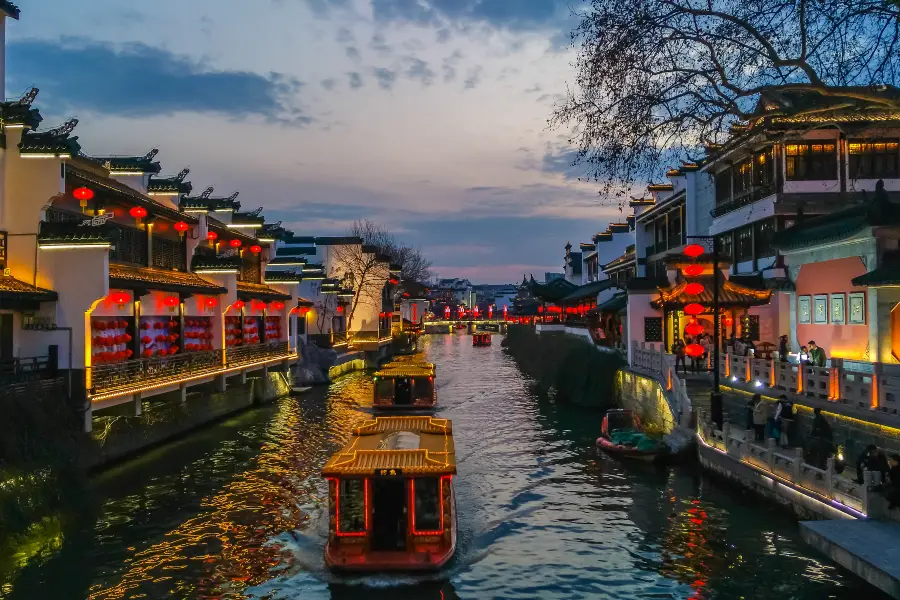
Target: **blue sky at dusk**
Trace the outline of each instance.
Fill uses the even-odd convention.
[[[141,154],[158,146],[165,175],[190,165],[195,191],[212,184],[223,196],[240,189],[244,208],[264,207],[268,221],[280,220],[300,235],[341,235],[356,218],[369,218],[386,226],[404,241],[421,247],[441,276],[464,276],[483,283],[513,281],[527,274],[561,269],[564,242],[586,241],[618,216],[618,209],[601,204],[596,185],[579,182],[570,162],[566,131],[550,131],[545,124],[555,100],[572,78],[573,51],[566,46],[578,0],[158,0],[151,3],[93,0],[73,11],[69,0],[21,0],[22,20],[8,22],[7,95],[16,95],[33,85],[42,89],[38,101],[48,128],[74,115],[81,120],[76,132],[87,154]]]

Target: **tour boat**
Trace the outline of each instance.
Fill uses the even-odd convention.
[[[492,342],[491,339],[491,334],[487,333],[474,333],[473,336],[473,346],[490,346]]]
[[[374,393],[373,406],[377,409],[387,410],[394,409],[425,409],[434,407],[436,400],[436,394],[434,382],[435,371],[433,363],[412,363],[406,364],[393,362],[385,365],[374,374]]]
[[[456,467],[451,421],[424,416],[395,416],[367,421],[355,429],[349,442],[327,462],[322,471],[329,488],[329,530],[325,553],[326,564],[332,569],[348,571],[435,571],[445,565],[454,556],[457,540],[457,517],[453,484]]]
[[[602,423],[601,434],[596,441],[597,446],[606,452],[620,457],[652,462],[662,457],[667,451],[667,447],[659,441],[652,438],[641,431],[639,418],[628,409],[612,409],[607,411]]]

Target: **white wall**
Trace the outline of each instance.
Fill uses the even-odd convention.
[[[650,306],[650,302],[659,296],[655,293],[645,294],[629,293],[627,306],[628,356],[629,365],[631,363],[633,350],[631,341],[635,341],[639,344],[644,341],[644,317],[662,317],[662,312],[654,309]],[[644,346],[658,350],[662,347],[662,343],[657,343],[647,342]],[[663,332],[665,329],[665,323],[663,323]]]

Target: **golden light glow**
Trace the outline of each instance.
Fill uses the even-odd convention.
[[[92,340],[90,321],[91,315],[98,305],[106,298],[102,297],[95,300],[85,312],[84,319],[84,347],[85,381],[86,389],[89,390],[92,386],[91,376],[92,352],[91,344]],[[139,304],[138,300],[135,304]],[[68,368],[72,368],[71,364]]]
[[[42,153],[20,153],[20,158],[43,159],[50,159],[54,158],[63,159],[67,159],[71,158],[71,154],[64,154]]]
[[[229,228],[240,229],[256,229],[264,227],[262,224],[236,224],[232,223],[227,225]]]
[[[138,176],[146,174],[142,171],[118,171],[110,168],[110,174],[116,176]]]
[[[93,248],[111,248],[111,243],[91,243],[89,244],[39,244],[39,248],[43,250],[62,249],[70,249]]]

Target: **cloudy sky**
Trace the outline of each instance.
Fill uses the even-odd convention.
[[[548,130],[546,123],[556,97],[572,79],[572,50],[566,46],[580,0],[157,0],[150,2],[87,0],[73,10],[71,0],[21,0],[22,20],[8,23],[7,96],[14,96],[34,85],[41,89],[38,104],[49,128],[74,115],[81,120],[76,132],[87,154],[140,154],[158,146],[165,175],[189,166],[196,191],[212,184],[223,196],[240,189],[244,208],[264,207],[268,221],[280,220],[300,235],[342,234],[354,219],[368,218],[388,226],[401,240],[421,247],[442,277],[463,276],[485,283],[514,281],[527,274],[561,269],[564,243],[584,241],[618,217],[618,210],[601,204],[594,185],[578,181],[579,170],[571,167],[566,131]]]

